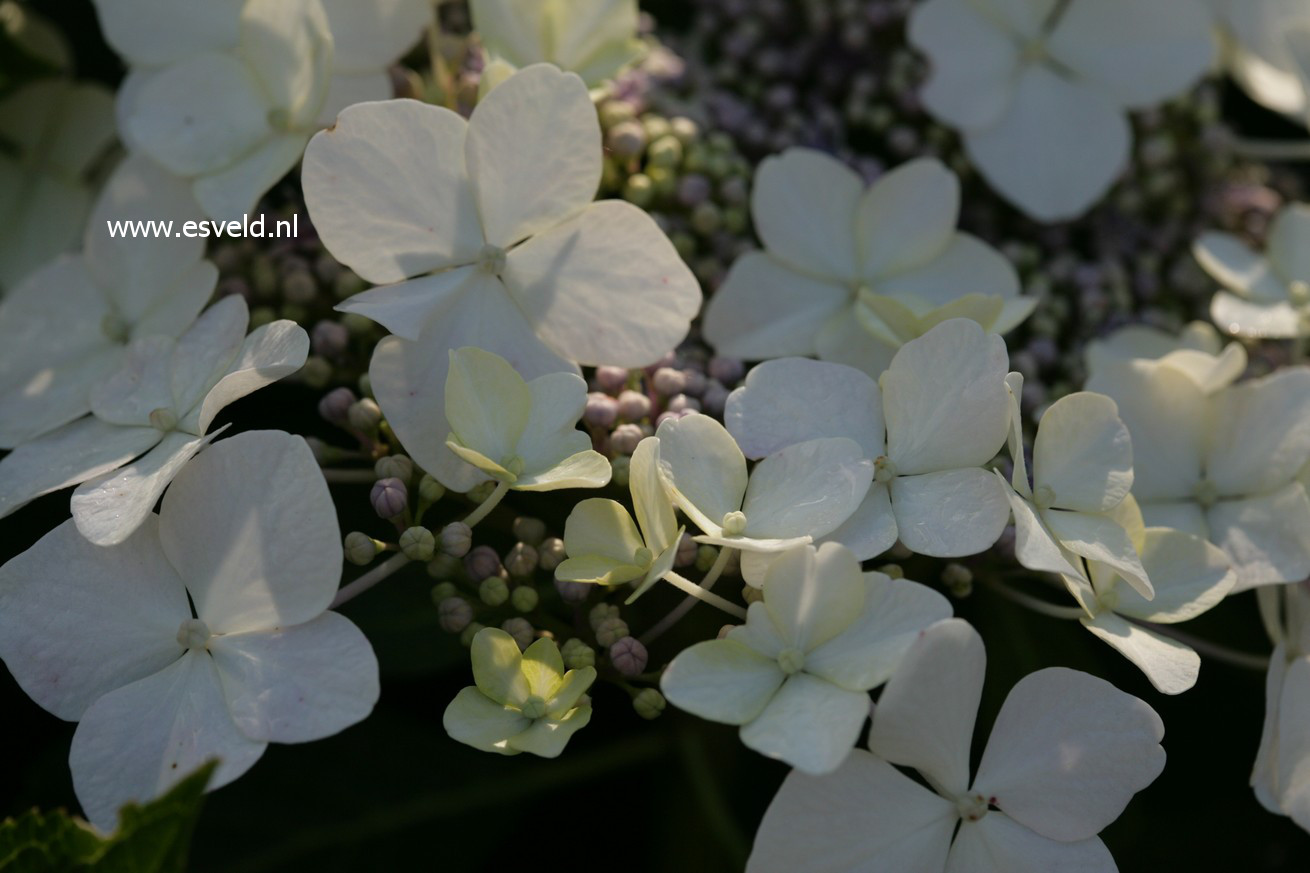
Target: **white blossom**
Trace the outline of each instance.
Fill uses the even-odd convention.
[[[1132,135],[1125,111],[1152,107],[1187,90],[1204,74],[1214,53],[1210,14],[1198,0],[928,0],[910,12],[909,41],[928,56],[933,72],[919,95],[931,114],[960,130],[968,157],[996,190],[1035,219],[1048,222],[1076,218],[1101,198],[1128,164]]]
[[[1235,235],[1222,232],[1206,232],[1195,241],[1193,251],[1199,263],[1223,288],[1211,298],[1211,317],[1222,330],[1239,337],[1282,339],[1310,335],[1310,204],[1290,203],[1281,208],[1270,223],[1266,251],[1262,256]]]
[[[843,163],[815,150],[794,148],[762,162],[755,176],[751,203],[755,227],[766,249],[739,257],[705,310],[705,338],[719,353],[752,360],[811,355],[856,367],[876,377],[901,345],[950,317],[972,318],[994,333],[1005,333],[1029,316],[1036,300],[1021,296],[1017,273],[1003,256],[974,236],[956,230],[960,200],[959,180],[936,159],[917,159],[895,169],[868,187]]]
[[[510,71],[545,61],[577,74],[588,86],[595,87],[612,78],[624,67],[641,56],[643,45],[637,36],[639,12],[637,0],[471,0],[469,7],[473,25],[492,64],[503,65]]]
[[[601,487],[608,483],[612,474],[608,459],[591,448],[590,438],[576,427],[586,403],[586,382],[572,372],[551,373],[526,382],[504,358],[481,349],[468,347],[450,353],[450,364],[446,381],[445,410],[451,431],[445,443],[450,450],[489,477],[520,491],[544,491],[564,488]]]
[[[293,322],[282,320],[265,325],[246,335],[248,312],[243,298],[230,295],[212,306],[178,339],[156,334],[132,341],[122,368],[91,392],[91,413],[21,445],[0,462],[0,516],[9,514],[37,496],[76,484],[71,506],[77,529],[98,546],[124,542],[148,516],[161,494],[179,470],[217,434],[208,432],[215,416],[228,404],[296,371],[305,363],[309,346],[307,334]]]
[[[1246,351],[1240,342],[1224,343],[1214,326],[1206,322],[1194,321],[1185,326],[1177,336],[1155,328],[1139,324],[1127,325],[1112,332],[1106,337],[1090,341],[1085,348],[1085,358],[1089,377],[1114,364],[1139,360],[1158,361],[1190,378],[1207,396],[1228,387],[1244,373],[1248,362]]]
[[[702,299],[697,281],[650,216],[625,201],[592,201],[600,181],[602,158],[600,123],[582,80],[547,65],[534,65],[515,74],[480,102],[469,121],[448,110],[407,100],[360,104],[343,111],[335,127],[316,136],[307,149],[303,173],[307,206],[327,248],[368,281],[391,284],[357,295],[338,308],[370,317],[397,335],[378,344],[369,373],[378,402],[412,458],[449,488],[464,490],[476,481],[476,473],[444,449],[445,423],[439,394],[450,350],[470,344],[504,355],[525,378],[570,368],[572,363],[641,366],[656,360],[684,337]]]
[[[222,760],[208,788],[225,786],[252,766],[270,742],[304,742],[329,736],[368,716],[378,696],[378,666],[368,641],[350,621],[327,610],[336,593],[342,564],[341,541],[332,500],[310,450],[300,437],[266,431],[246,433],[222,442],[185,465],[165,495],[159,515],[148,514],[127,540],[108,548],[90,544],[68,520],[0,569],[0,654],[17,682],[38,704],[60,718],[79,722],[69,755],[74,787],[87,818],[100,829],[111,830],[119,806],[157,797],[210,758]]]
[[[982,465],[991,462],[1006,442],[1010,416],[1005,378],[1008,362],[1004,342],[968,319],[952,319],[902,346],[878,382],[854,369],[836,364],[798,359],[771,360],[752,369],[744,385],[730,395],[725,412],[726,425],[749,458],[760,458],[813,439],[845,437],[859,443],[862,456],[874,463],[874,482],[856,513],[829,537],[850,546],[861,560],[876,556],[899,540],[914,552],[940,557],[969,555],[985,550],[997,540],[1007,523],[1009,510],[1004,487]]]
[[[1310,8],[1300,0],[1207,0],[1219,19],[1224,37],[1224,60],[1227,70],[1252,99],[1270,109],[1287,115],[1304,124],[1310,116],[1303,62],[1298,60],[1295,38],[1310,35]]]
[[[219,271],[203,258],[203,239],[110,237],[105,221],[163,220],[185,221],[197,211],[186,185],[143,158],[128,158],[114,171],[97,200],[83,238],[83,253],[61,257],[37,269],[0,301],[0,448],[12,448],[90,412],[91,392],[124,364],[127,344],[156,334],[175,338],[190,326],[213,292]]]
[[[963,621],[948,618],[923,632],[902,658],[875,707],[868,751],[854,750],[836,772],[817,777],[795,770],[787,777],[760,824],[747,873],[842,873],[853,870],[994,873],[1067,870],[1113,873],[1117,866],[1097,834],[1121,813],[1134,793],[1152,782],[1164,768],[1163,722],[1147,704],[1088,674],[1064,668],[1047,668],[1026,676],[1012,688],[997,717],[974,778],[970,779],[970,747],[983,682],[985,655],[981,638]],[[898,771],[897,766],[917,770],[931,789]]]
[[[1262,615],[1275,645],[1266,679],[1266,706],[1263,730],[1251,780],[1257,799],[1271,813],[1288,816],[1303,829],[1310,831],[1310,728],[1310,626],[1310,587],[1302,583],[1258,590]]]
[[[862,574],[853,553],[836,543],[801,547],[785,552],[769,567],[761,601],[750,604],[746,624],[731,629],[723,639],[701,642],[681,652],[661,676],[661,690],[672,704],[705,719],[741,726],[740,737],[746,746],[812,774],[833,772],[851,752],[871,707],[868,692],[891,677],[906,650],[924,628],[952,613],[945,598],[920,584],[875,573]]]

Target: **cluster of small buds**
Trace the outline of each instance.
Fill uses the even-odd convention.
[[[561,648],[561,655],[568,669],[580,669],[588,667],[594,667],[596,660],[596,651],[579,638],[569,638]]]

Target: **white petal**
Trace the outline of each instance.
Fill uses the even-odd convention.
[[[976,322],[956,318],[938,325],[923,336],[904,345],[880,380],[888,432],[887,453],[901,476],[960,467],[979,466],[991,460],[1005,443],[1009,429],[1009,399],[1005,381],[1009,361],[1003,339],[986,333]]]
[[[984,677],[986,657],[982,639],[965,621],[949,618],[928,627],[908,649],[879,697],[868,742],[871,752],[895,764],[917,769],[943,790],[961,794],[969,784],[969,751]]]
[[[80,533],[89,541],[100,546],[112,546],[123,542],[150,516],[162,493],[181,468],[210,441],[211,437],[196,437],[188,433],[171,432],[145,454],[130,464],[86,481],[75,490],[71,500],[73,518]]]
[[[875,378],[886,370],[899,349],[877,338],[865,329],[849,308],[843,308],[828,319],[815,338],[815,345],[819,359],[853,367]]]
[[[660,552],[679,540],[680,536],[671,498],[666,492],[659,475],[659,442],[653,438],[641,440],[631,457],[629,471],[629,484],[636,519],[647,546],[653,551]]]
[[[1201,234],[1193,243],[1192,252],[1202,267],[1225,288],[1247,297],[1268,302],[1286,301],[1288,294],[1287,284],[1272,268],[1268,259],[1254,250],[1240,238],[1232,234],[1212,231]]]
[[[35,439],[75,420],[90,411],[89,397],[95,388],[104,381],[106,374],[120,370],[125,352],[121,346],[106,344],[87,356],[55,367],[47,367],[33,373],[29,380],[0,393],[0,447],[12,448]]]
[[[909,647],[927,627],[952,615],[951,605],[942,595],[924,585],[908,580],[890,578],[880,573],[864,573],[867,592],[862,611],[852,624],[837,636],[806,654],[805,671],[850,690],[865,691],[876,687],[889,679]]]
[[[1280,642],[1270,656],[1270,662],[1265,681],[1265,710],[1260,742],[1250,779],[1257,800],[1271,813],[1282,815],[1278,794],[1278,775],[1277,771],[1280,736],[1279,711],[1284,688],[1287,669],[1290,663],[1285,647]],[[1273,589],[1257,589],[1263,591]]]
[[[183,621],[191,617],[184,586],[159,547],[156,518],[145,521],[129,542],[106,550],[88,543],[68,520],[0,568],[0,654],[19,685],[38,704],[63,720],[78,720],[89,705],[112,690],[161,670],[183,653],[175,638]]]
[[[0,134],[39,167],[41,176],[74,178],[84,175],[113,141],[113,96],[103,85],[93,82],[72,82],[62,77],[41,77],[7,94],[0,108]]]
[[[90,407],[94,416],[102,422],[122,426],[152,427],[151,413],[161,409],[172,414],[174,409],[172,385],[174,355],[177,345],[176,341],[168,337],[155,335],[134,340],[127,349],[121,368],[101,381],[90,393]]]
[[[816,350],[817,335],[830,318],[848,306],[853,292],[847,286],[798,272],[766,252],[751,251],[741,256],[734,262],[722,284],[708,300],[703,321],[704,338],[721,354],[754,360],[785,356],[813,354]]]
[[[382,101],[395,97],[394,86],[387,71],[381,69],[363,73],[347,73],[334,69],[316,121],[316,127],[327,128],[333,125],[343,110],[358,103]]]
[[[1016,533],[1015,554],[1020,565],[1031,570],[1049,572],[1083,579],[1084,575],[1080,568],[1081,564],[1073,554],[1064,549],[1054,535],[1047,527],[1034,506],[1015,492],[1007,488],[1005,492],[1013,512]]]
[[[339,70],[360,71],[387,67],[417,42],[430,22],[431,10],[425,0],[371,0],[366,5],[350,0],[322,0],[334,40],[334,67]]]
[[[1019,297],[1020,287],[1018,276],[1012,264],[998,251],[972,235],[953,231],[938,250],[929,254],[927,260],[895,274],[874,276],[870,287],[874,292],[906,301],[914,300],[939,306],[953,302],[967,293],[1008,299]],[[1036,301],[1028,301],[1027,306],[1031,308]]]
[[[882,871],[942,871],[957,818],[954,804],[929,791],[874,755],[856,748],[834,772],[817,778],[795,769],[788,775],[761,821],[747,866],[747,873],[878,873]]]
[[[1193,380],[1206,396],[1211,396],[1234,383],[1246,370],[1248,359],[1242,344],[1234,342],[1227,345],[1220,354],[1214,355],[1207,352],[1193,349],[1180,349],[1170,352],[1159,359],[1159,365],[1178,370]]]
[[[1268,376],[1231,387],[1217,395],[1213,402],[1206,472],[1223,496],[1241,496],[1270,491],[1292,480],[1310,457],[1310,367],[1284,369]]]
[[[867,693],[846,690],[826,681],[802,672],[789,677],[756,719],[741,727],[740,736],[745,745],[766,756],[785,761],[800,771],[815,775],[834,772],[852,751],[869,713],[870,700]]]
[[[9,514],[36,497],[89,479],[122,466],[158,442],[162,434],[154,428],[118,427],[89,416],[72,422],[20,446],[0,461],[0,517]]]
[[[303,439],[276,431],[250,431],[222,441],[197,456],[178,474],[164,499],[160,514],[160,536],[166,553],[186,582],[199,617],[217,634],[266,629],[305,623],[325,610],[335,594],[341,571],[341,540],[335,509],[316,461]]]
[[[869,592],[858,563],[850,552],[837,544],[827,544],[818,550],[805,546],[784,552],[771,564],[766,575],[764,603],[776,629],[786,645],[807,653],[845,632],[863,611]]]
[[[918,94],[928,110],[948,123],[967,129],[982,128],[994,123],[1009,105],[1014,80],[1020,65],[1019,44],[969,0],[929,0],[914,8],[909,18],[908,39],[927,55],[931,63],[931,75]]]
[[[370,644],[359,629],[345,617],[328,611],[308,623],[272,631],[221,635],[212,639],[210,649],[221,680],[225,701],[239,730],[251,739],[284,743],[305,742],[330,736],[368,717],[379,695],[378,665]]]
[[[747,474],[744,456],[726,429],[709,416],[694,414],[675,420],[666,420],[658,429],[656,435],[660,442],[659,464],[661,476],[676,505],[706,533],[718,535],[725,514],[740,510],[747,487]]]
[[[1075,554],[1110,566],[1122,576],[1124,580],[1144,597],[1154,596],[1150,581],[1127,531],[1108,515],[1065,511],[1052,509],[1042,512],[1043,521],[1062,546]]]
[[[727,639],[708,641],[696,644],[680,652],[663,672],[660,682],[661,690],[671,703],[679,708],[705,719],[731,724],[745,724],[758,716],[786,678],[776,662],[756,652],[741,642]]]
[[[896,518],[892,510],[888,486],[882,483],[874,482],[863,500],[851,516],[836,529],[820,538],[818,542],[837,542],[849,548],[860,561],[868,560],[885,552],[895,544],[898,534]]]
[[[518,491],[544,491],[571,488],[599,488],[609,484],[612,477],[612,466],[605,456],[589,449],[584,449],[562,460],[547,470],[520,476],[513,486]],[[588,437],[578,432],[578,443],[588,443]]]
[[[177,337],[192,325],[213,295],[219,274],[217,268],[209,261],[201,261],[178,276],[172,285],[164,289],[162,296],[151,303],[150,308],[132,328],[131,335],[134,340],[155,334]],[[117,289],[110,289],[107,293],[117,299],[123,296]]]
[[[742,505],[746,518],[745,536],[759,538],[780,538],[806,535],[817,537],[830,533],[847,520],[862,503],[872,482],[873,464],[856,441],[843,438],[811,440],[789,446],[759,462],[751,473]]]
[[[636,551],[644,547],[644,543],[631,517],[621,504],[611,500],[600,498],[591,498],[577,502],[565,522],[563,542],[567,553],[571,558],[599,556],[631,564]]]
[[[240,13],[245,0],[216,0],[200,4],[193,8],[175,3],[171,0],[95,0],[99,22],[110,45],[133,64],[151,67],[165,65],[191,56],[200,51],[234,47],[238,41]]]
[[[542,471],[577,453],[591,448],[591,439],[576,427],[586,406],[587,384],[578,374],[570,372],[557,372],[540,376],[527,383],[531,401],[530,416],[515,449],[516,454],[523,459],[525,472]]]
[[[724,413],[726,426],[746,456],[753,459],[763,458],[793,444],[824,437],[843,437],[860,443],[867,458],[875,458],[883,454],[883,424],[881,395],[876,382],[861,371],[842,365],[797,358],[787,358],[765,362],[751,369],[743,385],[729,394]]]
[[[598,2],[563,4],[554,5],[553,50],[553,61],[561,67],[575,71],[589,84],[615,72],[622,63],[615,61],[605,73],[586,69],[590,67],[605,69],[603,60],[616,54],[631,53],[642,50],[637,38],[639,9],[635,0],[602,0]]]
[[[305,150],[302,177],[307,207],[317,232],[332,255],[367,280],[377,283],[393,282],[455,264],[472,262],[484,243],[463,160],[466,122],[454,112],[409,99],[353,105],[341,112],[334,126],[315,135]]]
[[[1146,703],[1089,674],[1064,668],[1046,668],[1025,676],[1011,690],[996,719],[973,786],[1010,817],[1052,840],[1071,841],[1091,838],[1118,817],[1134,793],[1149,785],[1163,770],[1166,755],[1159,744],[1165,729],[1158,715]]]
[[[1279,801],[1283,810],[1303,829],[1310,827],[1310,738],[1305,730],[1305,725],[1310,722],[1310,657],[1302,656],[1297,658],[1288,666],[1279,708],[1279,737],[1278,760]]]
[[[493,57],[505,60],[517,66],[523,66],[545,60],[542,39],[548,31],[548,13],[553,7],[540,3],[525,3],[512,0],[470,0],[469,9],[474,29],[480,36],[486,49]]]
[[[1202,661],[1195,651],[1182,643],[1127,621],[1114,613],[1106,611],[1099,614],[1093,619],[1081,618],[1082,624],[1096,636],[1111,646],[1140,668],[1157,690],[1165,694],[1178,694],[1188,690],[1195,685]]]
[[[185,414],[200,405],[205,396],[218,382],[241,353],[245,342],[249,316],[246,303],[240,295],[229,295],[211,306],[178,340],[170,362],[171,389],[170,406],[183,417],[183,425],[187,424]]]
[[[602,159],[601,130],[597,115],[582,79],[544,63],[523,69],[492,90],[478,104],[470,120],[465,148],[465,158],[487,243],[504,248],[547,229],[576,214],[592,201],[601,180]]]
[[[1210,539],[1210,531],[1204,508],[1194,501],[1166,501],[1140,504],[1144,522],[1148,526],[1169,528],[1188,533],[1203,539]]]
[[[860,254],[860,274],[867,282],[876,282],[884,277],[923,266],[945,253],[953,238],[960,205],[960,187],[957,177],[935,158],[920,158],[902,164],[878,179],[863,195],[858,205],[856,224]]]
[[[919,554],[941,557],[955,557],[983,552],[996,542],[1008,522],[1009,512],[1004,484],[982,468],[963,468],[912,476],[899,476],[890,482],[890,497],[900,540],[906,547]]]
[[[526,730],[509,738],[507,745],[512,749],[548,758],[558,757],[563,751],[568,741],[575,732],[589,723],[592,711],[591,707],[585,705],[571,709],[560,718],[544,718],[535,720]]]
[[[858,275],[855,224],[864,185],[857,174],[835,158],[813,149],[791,148],[779,155],[766,158],[757,168],[753,184],[751,209],[756,231],[770,255],[804,273],[845,282]]]
[[[531,725],[531,720],[525,718],[517,708],[495,702],[482,693],[478,688],[472,686],[462,689],[448,704],[443,715],[443,726],[451,738],[484,751],[505,754],[517,754],[507,746],[509,738],[520,734]]]
[[[192,187],[194,197],[205,213],[216,221],[241,220],[256,207],[259,198],[291,171],[300,159],[309,140],[308,133],[293,132],[288,134],[271,135],[234,163],[222,169],[197,178]]]
[[[242,11],[240,42],[240,54],[261,85],[266,99],[275,107],[289,113],[289,125],[311,124],[326,93],[333,57],[333,38],[323,6],[316,0],[248,0]]]
[[[1266,303],[1246,300],[1228,292],[1220,291],[1212,297],[1210,310],[1211,318],[1228,333],[1239,337],[1255,339],[1288,339],[1298,337],[1307,332],[1302,313],[1289,302]]]
[[[1290,282],[1310,283],[1310,256],[1306,253],[1305,248],[1310,237],[1310,204],[1292,202],[1280,209],[1269,226],[1267,249],[1268,257],[1280,274]]]
[[[267,744],[249,739],[239,731],[225,705],[213,660],[205,653],[190,652],[162,670],[103,696],[86,711],[73,737],[69,760],[75,791],[88,820],[103,830],[113,830],[118,808],[129,801],[144,802],[156,798],[213,757],[221,761],[207,788],[212,791],[238,778],[257,761]]]
[[[298,371],[305,363],[309,350],[309,337],[294,321],[280,320],[259,327],[247,336],[236,358],[229,366],[227,372],[206,394],[198,410],[197,430],[206,432],[214,418],[223,408],[241,398]]]
[[[466,266],[446,270],[390,285],[380,286],[355,295],[335,307],[337,311],[359,314],[376,322],[394,334],[408,340],[417,340],[427,325],[444,315],[459,302],[461,295],[479,293],[483,287],[491,286],[495,280],[475,266]]]
[[[1047,839],[1003,814],[991,813],[976,822],[963,821],[952,847],[944,873],[1048,873],[1052,871],[1077,871],[1081,873],[1117,873],[1117,868],[1105,844],[1098,838],[1070,842]]]
[[[1177,0],[1167,3],[1142,3],[1137,0],[1100,0],[1071,4],[1058,21],[1046,43],[1052,57],[1108,91],[1119,104],[1132,108],[1146,108],[1183,93],[1199,80],[1210,65],[1216,50],[1209,10],[1198,0]]]
[[[503,357],[470,345],[451,353],[449,369],[445,386],[445,408],[451,431],[463,446],[478,452],[496,463],[505,464],[515,453],[516,447],[527,426],[533,407],[532,395],[525,381]]]
[[[43,174],[32,174],[0,155],[0,197],[21,191],[25,194],[24,208],[17,221],[5,216],[6,231],[0,250],[0,283],[10,289],[48,261],[75,248],[77,239],[91,208],[91,194],[80,186],[61,179]],[[7,206],[0,200],[0,207]]]
[[[1310,500],[1303,485],[1295,481],[1276,492],[1243,500],[1221,500],[1205,512],[1212,541],[1226,552],[1239,576],[1233,593],[1256,586],[1304,579],[1310,572]]]
[[[542,340],[560,355],[587,365],[646,366],[682,342],[703,300],[699,284],[666,236],[647,213],[624,201],[601,201],[539,233],[509,253],[503,280]]]
[[[1087,392],[1077,392],[1059,399],[1043,413],[1033,448],[1034,488],[1046,487],[1054,491],[1054,504],[1060,508],[1091,512],[1106,512],[1121,503],[1131,489],[1133,480],[1133,451],[1128,429],[1120,419],[1114,401],[1104,395]]]
[[[990,127],[967,132],[964,140],[967,154],[993,188],[1033,218],[1047,223],[1081,215],[1106,193],[1128,161],[1132,134],[1122,111],[1101,90],[1062,77],[1041,64],[1028,66],[1019,78],[1007,111]]]
[[[1203,538],[1169,528],[1148,528],[1145,533],[1144,544],[1140,552],[1142,564],[1150,578],[1155,595],[1149,602],[1128,587],[1119,589],[1115,611],[1150,621],[1168,623],[1188,620],[1208,610],[1224,598],[1236,582],[1236,575],[1223,551]]]

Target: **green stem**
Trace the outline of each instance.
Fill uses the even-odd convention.
[[[1232,143],[1232,150],[1237,155],[1254,159],[1278,161],[1310,161],[1310,140],[1256,140],[1237,138]]]
[[[328,609],[335,609],[362,593],[368,590],[410,562],[409,558],[402,554],[397,554],[340,589]]]
[[[1069,620],[1076,620],[1083,617],[1086,613],[1079,607],[1069,607],[1057,605],[1019,591],[995,579],[985,578],[984,582],[992,590],[1004,597],[1035,612],[1055,618]]]
[[[496,488],[489,497],[464,519],[464,523],[471,528],[481,521],[498,505],[508,492],[509,484],[502,481],[497,483]]]
[[[693,599],[708,603],[733,616],[744,621],[746,617],[746,609],[706,589],[705,584],[699,585],[671,571],[662,578],[677,588],[687,594]]]
[[[675,625],[693,608],[696,603],[704,599],[701,595],[707,594],[720,577],[729,558],[731,549],[724,547],[720,552],[714,564],[697,587],[699,593],[690,595],[640,638],[640,642],[648,646]]]

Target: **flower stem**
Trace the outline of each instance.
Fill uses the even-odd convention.
[[[710,604],[739,619],[746,620],[746,610],[740,606],[708,590],[703,585],[699,585],[671,571],[662,578],[693,598]]]
[[[1263,672],[1268,669],[1270,662],[1268,657],[1237,651],[1197,637],[1169,626],[1143,620],[1127,619],[1130,621],[1161,635],[1171,638],[1192,648],[1200,654],[1236,667]]]
[[[698,593],[690,595],[640,638],[640,642],[646,645],[651,644],[684,617],[698,601],[704,599],[702,595],[708,594],[710,590],[717,581],[727,563],[731,550],[723,547],[714,564],[698,586],[693,585]],[[670,573],[665,576],[672,584],[678,585],[668,578],[677,574]],[[679,576],[682,581],[688,581]]]
[[[372,469],[322,469],[322,473],[325,480],[330,484],[371,484],[377,480],[377,475]]]
[[[509,484],[503,481],[497,483],[495,490],[463,521],[470,529],[484,519],[502,500],[509,490]]]
[[[1019,591],[997,580],[988,578],[984,580],[988,587],[1002,596],[1035,612],[1055,618],[1069,620],[1075,620],[1084,616],[1085,612],[1079,607],[1070,607],[1057,605]]]
[[[1238,138],[1232,141],[1232,148],[1235,154],[1253,159],[1283,161],[1310,161],[1310,140],[1255,140]]]
[[[368,590],[410,562],[406,555],[397,553],[384,562],[340,589],[328,609],[335,609],[362,593]]]

